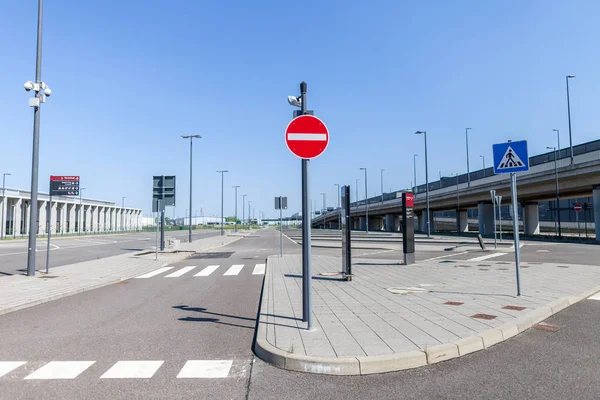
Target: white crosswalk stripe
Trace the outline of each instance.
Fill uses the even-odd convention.
[[[187,266],[170,274],[165,276],[167,278],[179,277],[190,271],[195,268],[197,267],[195,266]]]
[[[136,279],[143,279],[150,278],[157,275],[161,274],[167,271],[172,269],[174,267],[163,267],[145,274],[140,276],[136,277]]]
[[[114,365],[100,377],[101,379],[106,378],[114,379],[127,378],[151,378],[165,361],[119,361]]]
[[[100,376],[91,376],[92,372],[85,374],[85,378],[100,379],[146,379],[153,378],[166,361],[160,360],[149,361],[145,360],[128,361],[118,361],[114,364]],[[97,361],[50,361],[21,379],[28,380],[48,380],[73,379],[77,378]],[[195,378],[200,379],[223,378],[229,377],[234,364],[233,360],[188,360],[181,368],[175,378]],[[24,361],[0,361],[0,382],[4,379],[14,379],[18,373],[23,375],[31,371],[26,368],[19,370],[18,368],[28,363]],[[93,374],[101,372],[96,369]],[[231,376],[238,376],[234,372]],[[242,360],[237,360],[238,365]]]
[[[226,378],[229,374],[232,364],[232,360],[191,360],[186,362],[186,363],[177,376],[177,378]]]
[[[238,265],[233,265],[222,275],[227,276],[231,276],[238,275],[244,266],[243,264],[236,264]]]
[[[266,265],[264,264],[256,264],[254,269],[253,271],[253,275],[261,275],[265,273],[265,269]]]
[[[93,364],[96,362],[94,361],[51,361],[24,378],[27,380],[40,380],[63,379],[74,379]]]
[[[0,377],[1,377],[6,374],[25,364],[27,362],[19,361],[12,361],[8,362],[0,362]]]
[[[467,260],[469,261],[483,261],[488,259],[497,257],[502,256],[507,254],[509,253],[491,253],[493,254],[488,254],[483,256],[477,257],[470,259]]]
[[[200,276],[208,276],[214,272],[218,267],[219,269],[219,265],[209,265],[201,271],[195,275],[193,275],[197,277]]]

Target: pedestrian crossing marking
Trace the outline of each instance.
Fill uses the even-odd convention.
[[[165,361],[119,361],[114,365],[99,378],[104,379],[111,379],[134,378],[151,378],[162,365]]]
[[[177,376],[177,378],[224,378],[228,377],[233,361],[231,360],[188,360]]]
[[[239,264],[237,265],[233,265],[222,275],[227,276],[231,276],[238,275],[244,266],[243,264]]]
[[[4,375],[25,364],[27,362],[19,361],[11,361],[9,362],[0,362],[0,378]]]
[[[197,267],[195,266],[187,266],[170,274],[165,276],[166,278],[179,277],[190,271],[195,268]]]
[[[201,271],[195,275],[193,275],[197,277],[200,276],[208,276],[214,272],[219,266],[220,265],[209,265]]]
[[[84,371],[90,367],[96,361],[51,361],[24,378],[27,380],[40,380],[63,379],[74,379]]]
[[[512,148],[513,147],[509,146],[508,147],[497,168],[497,170],[507,169],[514,168],[523,167],[524,163]]]
[[[28,361],[0,361],[0,382],[5,379],[11,379],[28,374],[21,379],[28,380],[49,380],[76,379],[97,361],[50,361],[30,373],[31,368],[17,369],[22,366],[26,365]],[[165,361],[161,360],[148,361],[143,359],[134,361],[118,361],[102,374],[99,379],[146,379],[153,378],[158,370],[162,367]],[[233,360],[187,360],[175,378],[198,378],[202,379],[213,378],[225,378],[230,377],[234,362]],[[91,373],[84,375],[88,378],[98,379],[97,375],[90,377]],[[239,360],[236,363],[249,361]]]
[[[161,274],[173,268],[174,267],[163,267],[145,274],[140,276],[136,277],[136,279],[143,279],[150,278],[157,275]]]
[[[266,265],[264,264],[256,264],[252,274],[255,275],[261,275],[265,273],[265,269]]]
[[[593,295],[588,298],[590,300],[600,300],[600,292],[597,293]],[[0,377],[1,375],[1,370],[0,372]]]

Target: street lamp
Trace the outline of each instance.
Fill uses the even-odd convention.
[[[355,188],[356,196],[355,200],[356,202],[356,206],[358,209],[359,204],[358,203],[359,199],[358,188],[359,183],[359,179],[356,179],[356,184]]]
[[[468,131],[472,129],[470,128],[465,128],[466,148],[466,155],[467,167],[468,187],[470,187],[470,176],[469,157],[469,150]]]
[[[242,219],[242,229],[244,229],[245,221],[245,199],[247,195],[248,194],[244,194],[242,195],[243,199],[243,205],[242,210],[243,214]]]
[[[342,209],[341,200],[341,195],[340,184],[334,184],[334,186],[337,186],[337,195],[336,197],[338,213],[338,230],[341,230],[341,207]]]
[[[442,176],[441,170],[438,170],[439,178],[441,184]]]
[[[236,186],[232,186],[235,190],[235,218],[234,227],[234,231],[237,232],[237,195],[237,189],[241,186],[237,185],[234,185]]]
[[[386,169],[381,169],[381,201],[383,204],[383,191],[384,193],[383,184],[383,173],[385,170]]]
[[[571,165],[573,165],[573,148],[572,142],[571,121],[570,103],[569,88],[569,79],[574,78],[575,78],[575,75],[567,75],[566,78],[567,97],[568,113],[569,138],[570,146],[570,155]]]
[[[417,187],[416,172],[416,157],[419,155],[417,154],[413,154],[413,164],[414,182],[414,193],[415,195],[417,191]]]
[[[221,236],[225,235],[224,234],[224,224],[223,205],[224,185],[224,173],[230,172],[227,170],[218,170],[220,171],[216,171],[216,172],[221,174],[222,181],[221,200]]]
[[[454,173],[451,175],[456,176],[456,187],[457,207],[456,211],[457,223],[457,230],[459,235],[460,233],[460,204],[459,185],[459,173]]]
[[[42,30],[43,0],[38,0],[37,42],[36,51],[36,63],[35,82],[28,81],[23,85],[26,91],[34,90],[34,97],[29,99],[29,106],[34,108],[32,159],[31,186],[31,195],[30,202],[31,206],[29,226],[27,269],[27,276],[34,276],[36,265],[36,239],[38,224],[38,183],[39,161],[39,137],[40,115],[40,107],[52,93],[49,87],[41,80],[42,54]]]
[[[368,210],[368,202],[367,183],[367,169],[365,166],[364,168],[360,168],[360,170],[364,170],[365,184],[365,197],[366,217],[366,232],[368,235],[369,229]]]
[[[198,139],[202,137],[199,135],[180,135],[184,140],[189,138],[190,142],[190,178],[189,201],[189,214],[190,222],[188,228],[188,242],[192,243],[192,181],[192,149],[193,145],[192,143],[194,138]]]
[[[127,230],[122,228],[126,227],[125,226],[124,208],[124,201],[126,198],[124,195],[122,198],[121,219],[121,225],[122,223],[121,230]]]
[[[418,131],[414,134],[424,134],[425,154],[425,163],[426,185],[426,210],[427,214],[426,218],[427,224],[427,237],[430,238],[430,214],[429,197],[429,193],[428,170],[428,166],[427,143],[427,138],[426,131]],[[416,182],[416,177],[415,180]]]
[[[0,239],[3,239],[5,236],[6,227],[5,218],[6,198],[5,193],[5,182],[6,176],[10,176],[12,174],[10,173],[3,173],[2,186],[2,215],[1,220],[2,228],[0,236]]]
[[[322,191],[321,195],[323,196],[323,214],[327,212],[326,201],[326,193],[323,193]]]
[[[557,168],[557,148],[553,146],[548,146],[547,149],[552,149],[554,152],[554,158],[555,180],[556,203],[556,213],[557,217],[555,219],[555,231],[558,235],[559,238],[561,238],[560,216],[559,197],[559,186]]]
[[[480,155],[480,158],[482,158],[482,169],[485,170],[485,157],[484,155]]]
[[[552,129],[554,130],[552,131],[557,133],[557,150],[560,151],[560,133],[559,129]]]
[[[80,219],[78,229],[78,234],[81,235],[81,231],[83,223],[83,218],[84,212],[83,214],[82,197],[82,193],[85,188],[81,188],[79,189],[80,201]]]
[[[251,201],[248,201],[248,226],[250,230],[251,220]]]

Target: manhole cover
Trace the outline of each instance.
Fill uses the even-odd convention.
[[[479,313],[481,314],[476,314],[470,317],[473,318],[488,320],[491,320],[496,318],[496,316],[492,315],[485,314]]]
[[[506,305],[508,306],[504,306],[503,309],[519,311],[525,310],[527,308],[525,307],[520,306]]]
[[[210,253],[202,253],[196,254],[188,258],[191,259],[216,259],[227,258],[231,257],[234,253],[235,252],[214,252]]]
[[[415,287],[401,288],[395,287],[391,287],[393,288],[387,288],[386,291],[387,289],[390,293],[397,294],[405,294],[422,293],[426,293],[427,289]]]
[[[447,305],[458,306],[465,304],[462,302],[448,301],[443,304]]]

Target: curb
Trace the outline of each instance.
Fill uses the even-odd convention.
[[[293,371],[332,375],[364,375],[405,370],[434,364],[485,349],[507,340],[529,329],[553,315],[578,302],[600,291],[600,285],[588,290],[576,296],[559,298],[547,305],[533,311],[528,315],[516,318],[513,322],[459,340],[430,347],[421,351],[417,350],[382,356],[362,356],[337,358],[308,356],[286,352],[270,344],[266,339],[266,325],[260,321],[261,309],[267,306],[268,296],[264,296],[259,306],[256,339],[253,346],[254,353],[262,360],[280,368]],[[263,292],[270,276],[268,258],[263,283]]]

